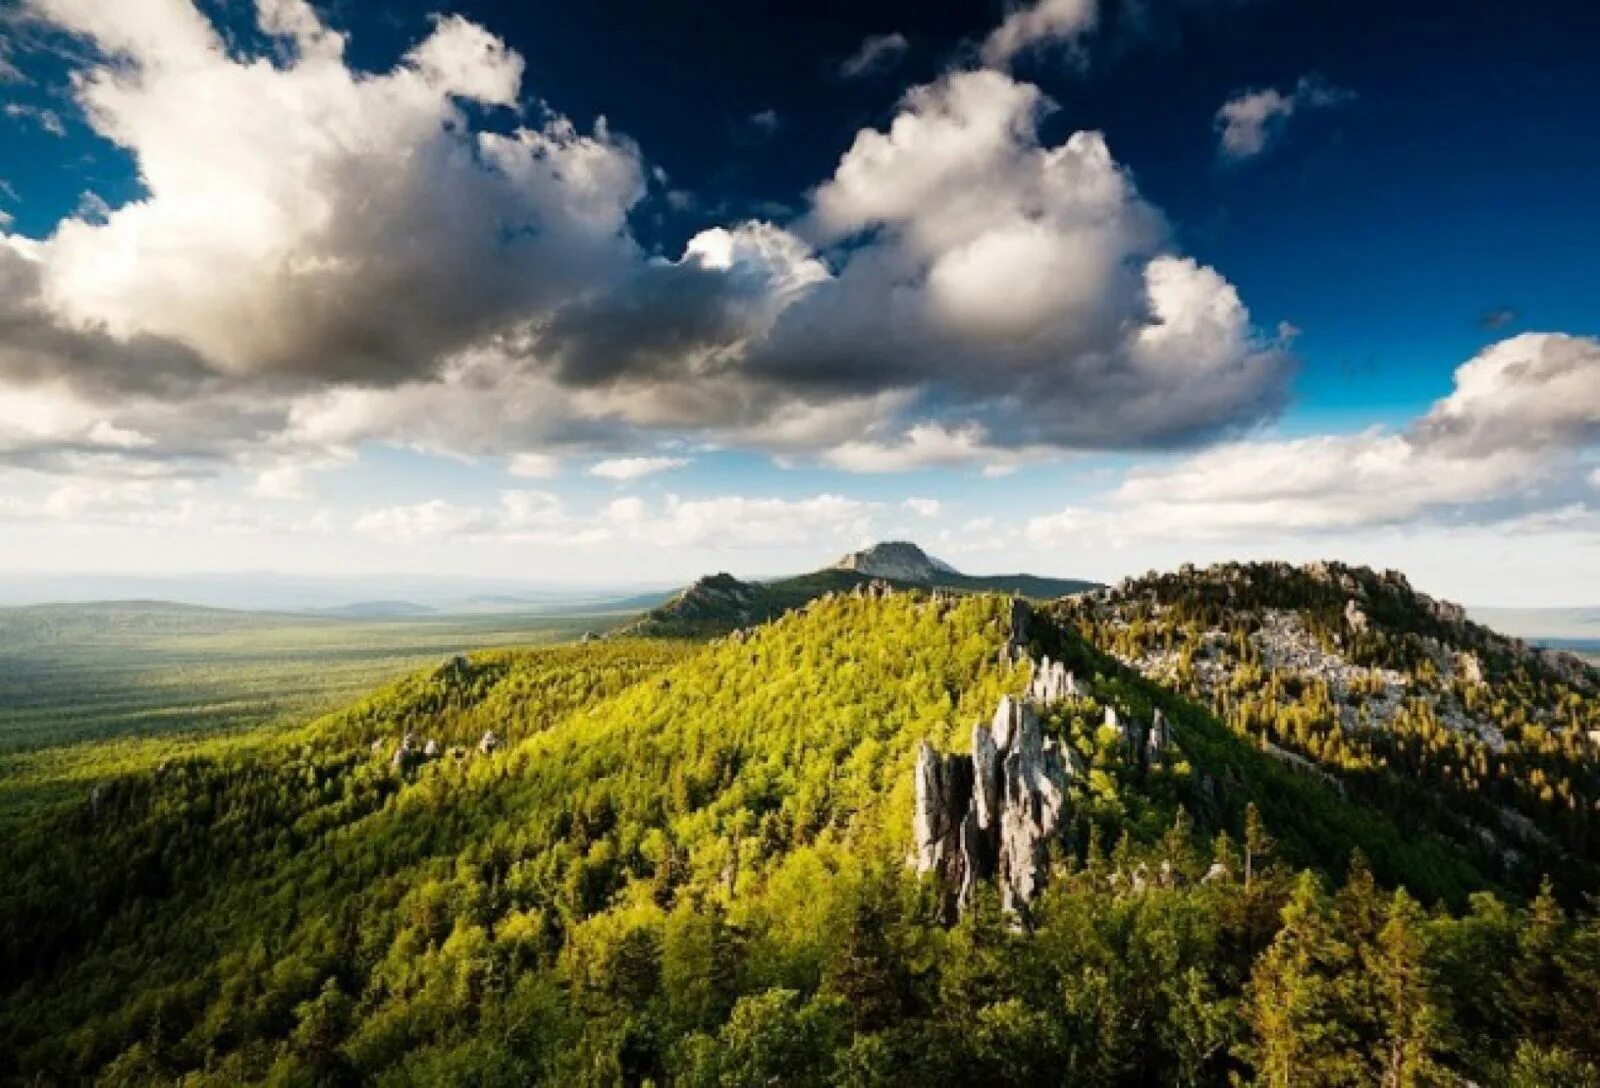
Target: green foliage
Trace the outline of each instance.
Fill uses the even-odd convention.
[[[1139,678],[1062,626],[1036,621],[1033,647],[1068,661],[1094,692],[1051,709],[1044,726],[1085,761],[1049,885],[1022,927],[1001,913],[993,887],[952,927],[939,924],[939,894],[907,868],[916,745],[959,751],[1002,694],[1022,691],[1029,668],[999,653],[1010,624],[1006,600],[840,597],[711,644],[621,639],[527,651],[498,651],[410,676],[340,712],[249,745],[209,748],[154,772],[114,778],[98,801],[22,826],[0,860],[0,1079],[47,1083],[599,1085],[1278,1084],[1590,1083],[1600,1052],[1590,1026],[1600,999],[1600,926],[1547,894],[1523,905],[1502,898],[1442,840],[1410,835],[1322,780],[1284,768],[1198,703]],[[1132,716],[1168,715],[1178,750],[1147,769],[1098,728],[1106,705]],[[397,767],[390,756],[405,733],[440,742],[440,758]],[[490,729],[506,744],[486,755],[474,745]]]

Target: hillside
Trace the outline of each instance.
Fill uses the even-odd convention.
[[[1600,675],[1573,654],[1535,647],[1471,622],[1460,607],[1416,593],[1401,574],[1322,563],[1300,568],[1279,564],[1228,565],[1141,578],[1064,602],[1055,611],[1085,636],[1149,678],[1208,704],[1237,733],[1251,738],[1289,766],[1316,768],[1359,799],[1448,837],[1487,871],[1526,886],[1545,873],[1576,866],[1585,886],[1596,886],[1600,860]]]
[[[935,588],[970,593],[1008,593],[1039,599],[1060,597],[1096,588],[1098,583],[1021,574],[981,576],[963,574],[909,542],[891,540],[844,556],[827,567],[809,574],[767,581],[744,582],[725,572],[703,578],[621,629],[629,634],[651,637],[706,637],[767,621],[828,593],[847,592],[876,580],[900,588]]]
[[[1032,610],[1004,597],[867,589],[833,596],[711,643],[622,639],[451,659],[250,751],[219,752],[106,783],[71,813],[21,829],[0,861],[0,1078],[118,1083],[654,1084],[1224,1084],[1289,1067],[1305,1083],[1448,1083],[1444,1071],[1488,1085],[1580,1084],[1600,1055],[1590,1023],[1600,994],[1600,924],[1532,893],[1537,877],[1414,817],[1409,793],[1375,809],[1350,771],[1310,773],[1236,709],[1289,682],[1242,659],[1223,699],[1199,678],[1160,683],[1151,648],[1219,628],[1230,639],[1269,603],[1316,632],[1345,612],[1350,576],[1369,626],[1347,649],[1370,666],[1427,675],[1433,644],[1478,654],[1496,724],[1513,746],[1590,727],[1597,705],[1587,683],[1369,572],[1237,569],[1185,574]],[[951,913],[950,865],[917,876],[932,818],[929,768],[962,766],[977,738],[998,746],[1006,790],[1001,872],[976,879]],[[1016,904],[1016,842],[1039,823],[1037,888]],[[1501,764],[1500,780],[1539,773],[1558,797],[1554,768],[1593,763],[1539,749],[1538,760]],[[1591,858],[1570,816],[1547,812],[1536,821],[1572,859]],[[1567,865],[1554,891],[1574,902],[1588,875]],[[1021,708],[1022,735],[1001,728],[1004,705]],[[963,803],[960,777],[930,783]]]

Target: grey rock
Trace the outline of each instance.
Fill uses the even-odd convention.
[[[486,755],[491,754],[501,746],[501,740],[494,731],[490,730],[484,733],[477,745],[478,753]]]
[[[917,872],[935,874],[943,891],[946,912],[969,909],[979,882],[997,876],[1004,910],[1022,917],[1047,878],[1048,844],[1060,831],[1067,808],[1067,784],[1080,771],[1072,754],[1053,740],[1044,740],[1035,706],[1007,695],[1001,699],[991,725],[974,724],[970,755],[942,756],[926,742],[920,747],[916,768],[916,796],[913,824]]]
[[[1000,840],[997,854],[1002,906],[1011,913],[1024,913],[1045,882],[1046,846],[1061,824],[1066,805],[1067,765],[1054,741],[1044,743],[1036,713],[1026,703],[1020,707],[1015,734],[1004,758],[1004,801],[1000,822]]]
[[[957,755],[943,756],[924,740],[919,749],[915,773],[915,801],[913,827],[918,875],[933,873],[946,896],[945,914],[950,915],[964,878],[961,843],[961,824],[971,804],[972,764],[969,758]]]
[[[1171,744],[1171,734],[1170,727],[1161,708],[1156,708],[1145,742],[1145,752],[1147,760],[1152,764],[1158,764],[1164,759],[1167,751]]]
[[[403,771],[408,769],[417,763],[421,757],[417,748],[414,734],[408,732],[398,744],[391,759],[391,766],[395,769]]]
[[[987,832],[998,828],[1003,797],[1003,754],[996,742],[994,732],[981,723],[975,723],[972,731],[971,756],[973,767],[973,783],[972,810],[977,828]],[[1009,713],[1005,724],[1009,736]]]
[[[1347,601],[1344,613],[1344,618],[1347,625],[1353,632],[1364,633],[1368,631],[1370,625],[1368,617],[1353,598]]]
[[[1028,640],[1028,627],[1031,616],[1031,608],[1025,600],[1019,597],[1012,597],[1007,618],[1008,632],[1007,641],[1009,646],[1025,650]]]
[[[1036,664],[1027,695],[1042,707],[1047,708],[1071,696],[1079,695],[1077,683],[1073,675],[1067,670],[1062,662],[1051,660],[1047,654]]]

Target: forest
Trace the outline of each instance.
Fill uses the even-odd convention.
[[[1132,665],[1137,645],[1212,625],[1160,601],[1136,634],[1108,610],[1143,593],[1034,611],[1023,654],[1006,654],[1012,602],[1000,596],[861,591],[829,596],[756,628],[705,641],[622,638],[450,658],[299,727],[111,778],[79,803],[16,830],[0,867],[0,1076],[24,1084],[755,1085],[1600,1085],[1600,924],[1590,899],[1592,848],[1573,805],[1592,805],[1595,755],[1566,739],[1595,720],[1596,696],[1468,631],[1460,647],[1481,653],[1493,712],[1519,747],[1493,766],[1508,805],[1540,798],[1536,770],[1560,802],[1535,815],[1558,867],[1465,846],[1422,800],[1446,774],[1387,755],[1386,774],[1417,781],[1374,804],[1361,780],[1373,767],[1325,759],[1318,775],[1276,755],[1259,725],[1201,687],[1158,681]],[[914,761],[921,742],[958,752],[1003,694],[1022,694],[1042,654],[1068,664],[1084,690],[1044,713],[1043,728],[1081,762],[1045,890],[1023,919],[1005,913],[991,887],[954,923],[941,918],[938,889],[909,866]],[[1412,638],[1454,638],[1418,600],[1399,593],[1369,607],[1371,643],[1340,650],[1425,671],[1402,652]],[[1157,767],[1133,761],[1105,723],[1107,707],[1132,720],[1164,713],[1177,751]],[[1296,581],[1262,583],[1274,607],[1324,614],[1333,602]],[[1273,677],[1237,670],[1255,703],[1262,708]]]

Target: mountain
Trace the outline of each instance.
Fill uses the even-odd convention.
[[[914,543],[899,541],[879,542],[866,549],[846,554],[834,563],[830,569],[849,571],[886,580],[933,585],[938,583],[942,577],[959,574],[952,566],[928,555]]]
[[[1494,633],[1391,575],[1340,566],[1255,565],[1178,571],[1047,603],[894,585],[840,570],[853,587],[711,641],[622,639],[451,658],[298,729],[98,782],[78,806],[19,829],[0,854],[0,1080],[34,1083],[879,1085],[950,1084],[1587,1084],[1600,1072],[1600,925],[1582,898],[1597,887],[1596,675]],[[711,581],[718,611],[752,609],[737,580]]]
[[[701,637],[725,633],[751,624],[764,622],[829,593],[847,592],[877,579],[902,588],[925,587],[970,592],[1001,592],[1042,599],[1069,595],[1098,587],[1096,582],[1025,575],[966,576],[909,542],[890,541],[847,554],[828,567],[805,575],[762,582],[744,582],[725,572],[703,578],[623,628],[627,633],[655,637]]]

